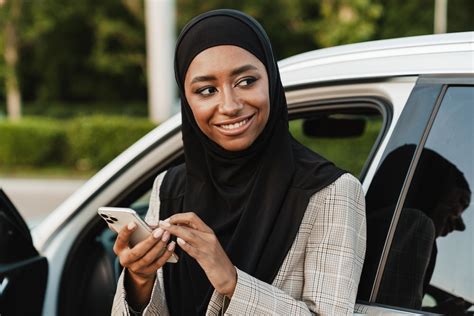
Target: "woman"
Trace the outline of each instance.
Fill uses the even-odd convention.
[[[152,236],[132,249],[128,249],[128,238],[133,230],[133,224],[119,233],[114,249],[125,269],[119,281],[112,313],[122,313],[129,309],[144,309],[144,314],[199,315],[226,312],[233,315],[250,314],[352,314],[365,251],[365,214],[364,197],[359,181],[296,142],[289,133],[285,95],[268,38],[258,22],[241,12],[230,10],[217,10],[200,15],[187,24],[178,39],[175,57],[175,73],[181,95],[183,136],[185,164],[172,168],[158,177],[155,183],[146,220],[151,225],[159,225]],[[174,250],[180,258],[178,264],[164,264]],[[160,249],[166,245],[171,236],[177,236],[177,248],[174,242],[168,244],[165,254],[159,256]]]

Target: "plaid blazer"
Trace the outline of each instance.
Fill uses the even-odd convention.
[[[334,182],[311,197],[297,235],[279,271],[272,284],[265,283],[238,269],[238,281],[233,295],[230,300],[214,291],[208,306],[207,315],[304,315],[353,315],[355,301],[366,249],[366,226],[364,193],[358,180],[350,174],[344,174]],[[143,315],[169,315],[164,294],[162,272],[159,268],[150,301],[143,311]],[[132,315],[137,313],[130,309],[126,301],[126,293],[123,282],[124,272],[119,279],[112,309],[112,315]],[[159,189],[164,173],[155,180],[150,201],[150,207],[145,220],[150,224],[157,224],[159,217]]]

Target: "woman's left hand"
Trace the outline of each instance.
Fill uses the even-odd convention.
[[[225,295],[230,298],[233,294],[237,283],[237,274],[236,269],[228,257],[218,240],[212,229],[207,226],[194,212],[183,213],[175,214],[165,221],[160,221],[160,227],[178,237],[177,240],[178,245],[188,254],[196,260],[206,274],[210,282],[218,293]]]

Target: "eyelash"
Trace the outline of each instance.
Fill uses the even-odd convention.
[[[236,86],[240,85],[243,82],[248,82],[245,86],[249,86],[253,84],[253,83],[257,81],[257,78],[253,77],[248,77],[244,78],[237,83]]]
[[[195,93],[203,97],[208,97],[214,94],[217,90],[215,87],[211,86],[206,86],[196,90]],[[258,80],[258,78],[252,77],[246,77],[237,82],[234,87],[239,86],[245,88],[250,86]],[[205,90],[213,90],[213,92],[209,92],[204,94],[203,92],[207,91]],[[243,85],[240,84],[244,82],[247,82],[247,84]]]
[[[195,93],[200,95],[204,97],[206,97],[211,95],[214,93],[208,92],[210,93],[203,94],[204,91],[212,89],[215,90],[214,92],[218,90],[214,87],[212,86],[207,86],[196,90],[196,92]]]

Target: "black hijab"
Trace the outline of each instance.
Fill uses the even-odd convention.
[[[238,268],[268,283],[272,282],[294,240],[311,196],[334,181],[344,172],[326,160],[301,145],[292,138],[288,130],[286,101],[277,66],[268,37],[257,21],[241,12],[232,10],[218,10],[205,13],[191,20],[182,31],[177,42],[175,58],[175,73],[181,97],[182,129],[185,163],[168,170],[160,189],[160,217],[164,219],[176,213],[194,211],[215,233],[233,264]],[[184,87],[185,74],[194,57],[205,49],[221,45],[235,45],[252,53],[265,65],[269,78],[270,111],[268,122],[253,144],[241,151],[227,151],[205,136],[198,126],[185,96]],[[201,315],[205,314],[213,289],[204,272],[192,257],[177,249],[180,260],[177,264],[164,265],[164,278],[166,298],[171,315]]]

